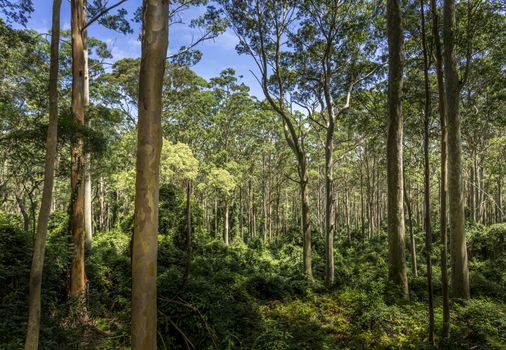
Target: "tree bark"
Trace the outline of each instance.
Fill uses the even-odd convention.
[[[74,251],[70,274],[70,296],[85,299],[86,279],[84,261],[84,175],[85,161],[83,149],[84,145],[84,139],[79,135],[73,143],[71,150],[71,232]],[[84,0],[71,0],[71,7],[72,67],[72,111],[74,119],[77,125],[84,126],[85,120],[85,69],[84,36],[82,30],[85,24],[85,4]],[[84,303],[83,299],[80,303]]]
[[[405,176],[404,174],[403,187],[404,200],[408,214],[408,218],[410,235],[410,249],[411,255],[412,271],[414,276],[417,277],[418,275],[417,263],[416,242],[414,235],[413,228],[413,222],[411,206],[408,195],[407,190],[407,185],[405,180]]]
[[[438,99],[438,106],[441,128],[441,153],[440,170],[441,174],[440,187],[440,233],[442,245],[441,246],[441,267],[442,289],[443,320],[442,335],[443,338],[448,338],[450,329],[450,313],[449,304],[448,271],[447,266],[448,258],[447,235],[447,198],[448,194],[447,171],[447,124],[445,92],[443,70],[443,64],[442,51],[439,33],[439,25],[436,0],[431,0],[432,31],[434,43],[435,64],[439,98]]]
[[[42,274],[44,262],[48,221],[51,208],[52,197],[57,144],[58,102],[59,41],[60,33],[60,18],[61,0],[53,0],[52,16],[50,70],[49,81],[49,122],[47,134],[43,192],[41,202],[37,225],[37,232],[35,238],[30,275],[29,288],[29,311],[27,333],[24,346],[25,350],[36,350],[38,346],[40,327],[41,303],[41,292]]]
[[[424,194],[425,216],[424,220],[426,233],[425,237],[426,253],[427,275],[428,302],[429,320],[429,342],[431,346],[435,346],[434,333],[435,326],[434,323],[433,286],[432,279],[432,234],[430,194],[430,167],[429,150],[431,101],[429,79],[429,63],[427,51],[425,21],[424,0],[420,0],[421,24],[421,30],[423,54],[424,86],[425,97],[424,112]]]
[[[465,231],[464,207],[462,185],[462,153],[459,109],[460,89],[454,51],[455,13],[455,5],[453,0],[444,0],[444,64],[446,99],[448,126],[448,178],[449,212],[451,240],[451,259],[452,267],[451,272],[452,276],[451,293],[454,298],[468,299],[470,297],[468,264]]]
[[[405,300],[409,300],[408,284],[405,257],[405,237],[403,202],[403,155],[402,150],[403,128],[403,122],[401,105],[403,81],[403,33],[401,19],[401,11],[400,0],[387,0],[387,21],[389,54],[388,101],[388,111],[387,160],[388,202],[389,259],[389,279],[399,288],[400,297]]]
[[[160,157],[162,142],[161,132],[162,88],[165,69],[168,43],[168,0],[145,0],[143,6],[143,23],[140,73],[139,77],[138,130],[135,212],[132,263],[132,335],[131,344],[133,350],[155,350],[157,346],[157,294],[156,290],[157,262],[158,206],[159,198],[159,179]]]

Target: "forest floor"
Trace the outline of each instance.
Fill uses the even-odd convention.
[[[315,280],[310,282],[301,273],[301,250],[297,233],[292,232],[268,246],[258,240],[228,246],[201,233],[196,233],[190,277],[184,278],[186,256],[177,235],[159,236],[158,323],[160,349],[310,349],[427,348],[428,316],[424,254],[419,251],[419,276],[409,275],[411,302],[403,304],[396,303],[387,283],[386,236],[382,233],[370,241],[359,239],[350,241],[338,239],[336,246],[336,285],[329,290],[320,283],[324,271],[323,240],[317,233],[313,243]],[[127,349],[129,344],[130,290],[130,235],[119,231],[96,234],[93,249],[87,258],[87,276],[90,282],[87,307],[88,321],[83,323],[71,312],[73,303],[66,298],[66,283],[70,248],[62,225],[53,224],[49,237],[43,287],[43,306],[41,344],[43,349]],[[497,225],[491,228],[471,227],[470,241],[472,300],[452,304],[450,339],[445,343],[447,348],[506,349],[505,256],[504,241],[506,226]],[[0,349],[17,349],[22,346],[26,324],[26,302],[30,255],[31,236],[11,225],[1,224],[0,232]],[[440,334],[442,323],[440,270],[435,263],[434,276],[436,335]],[[423,248],[423,235],[420,231],[417,238]]]

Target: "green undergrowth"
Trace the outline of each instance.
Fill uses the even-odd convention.
[[[308,280],[300,271],[302,251],[294,233],[278,238],[269,246],[258,240],[251,240],[247,244],[236,242],[229,247],[198,231],[194,241],[190,276],[185,277],[187,257],[178,240],[171,234],[159,236],[158,286],[158,345],[160,349],[356,349],[427,348],[428,313],[423,250],[420,254],[419,277],[410,274],[411,300],[408,304],[395,302],[387,282],[386,237],[378,234],[372,241],[338,239],[336,245],[336,285],[329,289],[323,286],[323,240],[317,232],[313,243],[315,280]],[[130,324],[130,234],[119,231],[100,232],[95,235],[92,251],[87,254],[86,269],[89,282],[87,307],[88,321],[79,323],[72,311],[72,301],[67,298],[68,269],[70,250],[63,218],[52,217],[43,279],[41,349],[128,349]],[[472,289],[473,299],[452,305],[452,323],[451,336],[444,348],[504,349],[506,345],[506,309],[504,291],[505,226],[497,225],[489,228],[474,227],[469,239]],[[12,219],[2,217],[0,223],[0,340],[1,349],[18,349],[22,346],[26,324],[26,303],[32,239],[30,234],[21,231]],[[440,334],[442,323],[439,268],[434,268],[436,334]]]

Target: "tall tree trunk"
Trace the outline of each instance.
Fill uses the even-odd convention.
[[[85,154],[84,196],[84,220],[85,242],[86,249],[91,252],[92,246],[93,227],[92,224],[92,203],[91,170],[91,155],[89,152]],[[89,104],[89,80],[88,55],[89,55],[87,43],[87,31],[85,30],[83,34],[84,48],[84,80],[85,78],[84,92],[85,108],[88,108]],[[87,117],[85,122],[88,127],[89,125],[89,121]]]
[[[403,81],[403,33],[401,19],[401,11],[400,0],[387,0],[387,22],[389,57],[388,96],[388,107],[389,113],[387,143],[387,170],[388,192],[388,216],[389,250],[389,278],[398,288],[402,299],[407,300],[409,296],[405,257],[405,237],[403,202],[403,156],[402,152],[403,122],[401,105]]]
[[[444,64],[446,99],[448,126],[448,175],[449,213],[451,238],[451,245],[452,281],[451,288],[452,296],[456,298],[468,299],[470,297],[468,264],[465,231],[464,209],[462,185],[462,162],[460,121],[459,110],[460,90],[458,76],[454,54],[455,9],[454,0],[444,0]]]
[[[192,184],[192,180],[187,180],[186,199],[186,224],[187,228],[186,233],[186,258],[185,271],[183,279],[184,283],[186,283],[189,277],[191,271],[192,251],[192,211],[191,202]]]
[[[71,150],[71,233],[74,252],[72,262],[70,274],[70,295],[81,299],[80,304],[84,303],[86,285],[86,281],[84,261],[84,170],[85,166],[84,149],[84,141],[82,137],[78,136],[77,140],[74,141]],[[85,62],[83,29],[85,24],[85,0],[71,0],[71,7],[72,67],[72,112],[77,125],[84,126],[85,120]]]
[[[52,11],[51,49],[49,83],[49,122],[47,134],[43,192],[42,193],[41,205],[38,217],[37,228],[37,232],[35,237],[29,285],[29,311],[27,333],[24,346],[25,350],[36,350],[38,346],[40,327],[41,303],[41,292],[42,274],[44,262],[48,222],[51,206],[54,181],[54,174],[57,145],[58,101],[59,42],[60,32],[60,18],[61,0],[54,0]]]
[[[333,169],[334,127],[334,116],[332,111],[328,118],[329,119],[326,132],[325,153],[325,225],[326,247],[326,283],[330,288],[334,283],[334,277],[335,276],[334,265],[334,215],[332,211],[334,203],[333,194]]]
[[[139,79],[138,124],[138,134],[134,231],[132,262],[132,335],[131,344],[133,350],[155,350],[157,346],[157,295],[156,288],[157,266],[157,247],[160,157],[162,143],[161,130],[162,88],[165,69],[168,43],[168,0],[145,0],[143,7],[143,31],[141,55],[141,63]]]
[[[430,195],[430,168],[429,149],[431,101],[429,78],[429,63],[427,51],[425,21],[424,0],[420,0],[420,4],[422,45],[423,51],[424,88],[425,95],[424,114],[424,193],[425,217],[424,219],[426,236],[425,234],[427,276],[429,323],[429,343],[433,346],[435,345],[434,336],[434,315],[433,294],[432,271],[432,233]]]
[[[442,335],[443,338],[448,338],[450,329],[450,311],[449,304],[448,271],[447,264],[448,260],[447,233],[447,198],[448,194],[447,171],[447,126],[446,103],[443,70],[443,62],[441,44],[439,34],[439,25],[436,0],[431,0],[432,35],[434,42],[434,49],[435,63],[438,91],[438,106],[441,128],[441,153],[440,170],[441,174],[440,187],[440,233],[442,245],[441,248],[441,267],[442,289],[443,320]]]

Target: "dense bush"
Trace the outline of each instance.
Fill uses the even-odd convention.
[[[335,242],[336,285],[329,290],[317,280],[323,280],[324,249],[323,236],[314,234],[314,265],[317,281],[308,281],[300,271],[302,251],[292,232],[286,237],[278,237],[270,247],[259,239],[251,239],[248,244],[236,242],[227,247],[220,241],[214,240],[201,230],[196,232],[189,276],[185,278],[187,256],[178,236],[185,231],[181,228],[167,231],[159,235],[158,283],[159,349],[186,349],[190,343],[197,349],[320,349],[357,348],[424,348],[427,343],[427,299],[425,270],[423,251],[419,253],[419,277],[410,276],[411,303],[402,305],[392,303],[387,282],[386,234],[376,235],[370,242],[355,238],[350,241],[343,235]],[[101,232],[95,233],[92,251],[87,253],[86,270],[89,282],[87,308],[89,319],[84,325],[70,313],[72,301],[67,298],[68,269],[71,253],[67,231],[68,220],[65,213],[56,213],[51,217],[43,281],[41,346],[45,349],[75,348],[88,349],[129,348],[131,274],[130,270],[131,234],[120,231]],[[452,335],[449,346],[457,348],[501,349],[506,345],[506,308],[504,302],[504,225],[497,225],[485,230],[481,226],[470,234],[471,281],[474,295],[479,297],[452,307]],[[5,288],[0,288],[0,342],[4,349],[17,349],[22,346],[26,324],[26,302],[32,240],[30,235],[21,230],[20,222],[12,217],[0,215],[0,282]],[[434,265],[434,282],[436,293],[436,333],[440,333],[442,325],[439,266]]]

